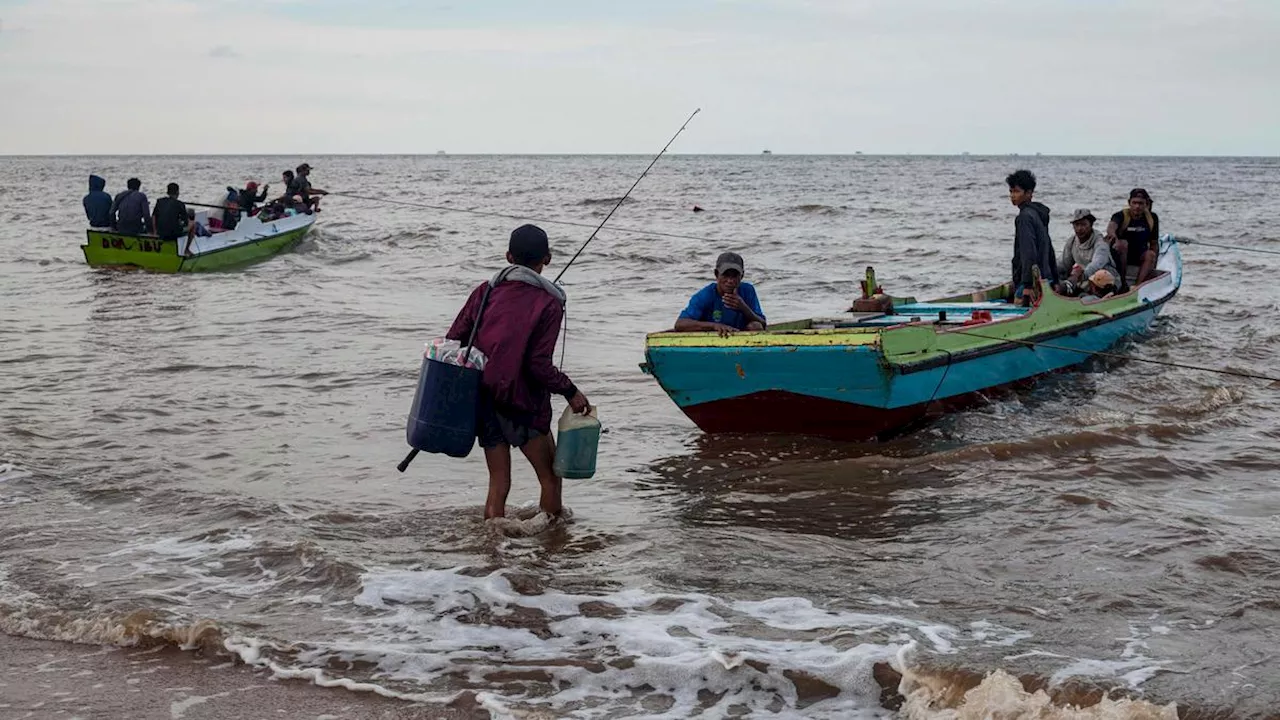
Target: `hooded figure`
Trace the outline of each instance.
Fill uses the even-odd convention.
[[[1028,286],[1032,281],[1032,268],[1038,266],[1041,278],[1055,285],[1059,282],[1058,270],[1054,250],[1047,230],[1049,221],[1050,209],[1042,203],[1032,200],[1019,207],[1019,213],[1015,220],[1015,245],[1012,263],[1012,281],[1015,286]]]
[[[89,179],[89,193],[82,198],[85,213],[91,228],[109,228],[111,224],[111,210],[113,202],[111,195],[104,191],[106,183],[104,178],[90,174]]]

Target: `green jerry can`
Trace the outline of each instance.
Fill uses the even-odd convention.
[[[560,477],[570,479],[585,479],[593,477],[596,467],[597,453],[601,429],[601,425],[597,416],[597,407],[589,407],[587,414],[580,415],[573,412],[571,408],[566,408],[558,423],[554,471]]]

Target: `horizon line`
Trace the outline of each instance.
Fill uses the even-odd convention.
[[[640,152],[466,152],[452,153],[438,151],[434,152],[357,152],[271,153],[106,153],[0,153],[2,158],[37,158],[52,157],[111,158],[130,157],[153,158],[178,157],[267,157],[272,158],[295,157],[548,157],[648,157],[652,153]],[[1279,155],[1198,154],[1161,153],[1153,154],[1012,153],[928,152],[795,152],[757,152],[725,152],[721,153],[667,152],[667,156],[704,157],[921,157],[1020,158],[1197,158],[1223,159],[1276,159]]]

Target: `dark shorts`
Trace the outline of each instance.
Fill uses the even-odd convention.
[[[525,417],[520,413],[496,407],[493,401],[482,390],[477,407],[476,432],[480,448],[488,449],[503,445],[519,448],[543,434],[532,427],[532,418]]]

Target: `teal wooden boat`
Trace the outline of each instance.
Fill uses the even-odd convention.
[[[847,439],[883,438],[944,412],[983,402],[988,392],[1079,365],[1128,336],[1144,332],[1181,285],[1182,261],[1176,238],[1162,236],[1156,275],[1124,294],[1088,300],[1055,295],[1042,281],[1040,301],[1030,309],[1007,303],[1012,290],[1008,283],[958,296],[920,302],[912,298],[895,298],[891,312],[849,313],[774,325],[766,332],[740,333],[723,339],[714,333],[655,332],[646,337],[645,361],[641,366],[696,425],[707,433],[787,433]]]

